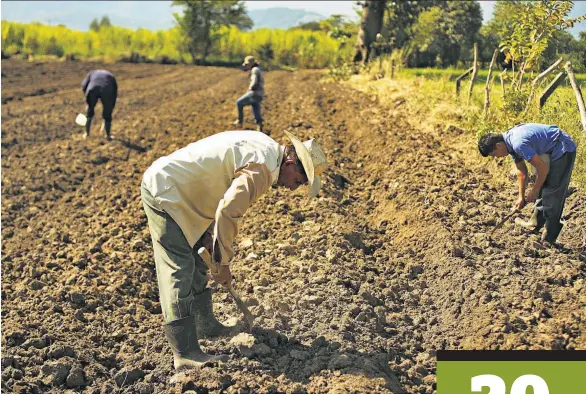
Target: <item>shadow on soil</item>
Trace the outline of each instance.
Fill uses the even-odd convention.
[[[213,368],[180,372],[172,378],[171,383],[180,385],[181,392],[192,390],[196,392],[205,392],[212,389],[203,377],[214,377],[221,391],[233,385],[249,387],[252,391],[261,383],[249,378],[245,381],[238,381],[230,376],[229,371],[246,368],[254,377],[255,371],[270,371],[275,378],[283,375],[292,382],[308,384],[312,377],[322,374],[332,374],[337,371],[342,375],[352,375],[357,379],[366,378],[371,389],[384,389],[396,394],[406,393],[397,378],[387,365],[391,355],[385,353],[373,354],[364,354],[340,351],[340,343],[327,341],[322,335],[315,339],[309,346],[301,344],[295,340],[290,340],[278,331],[254,327],[252,332],[255,342],[251,347],[230,343],[231,359],[224,365]],[[262,389],[268,389],[263,385]]]

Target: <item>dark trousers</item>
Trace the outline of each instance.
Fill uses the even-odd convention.
[[[111,123],[112,119],[112,113],[114,109],[116,102],[117,97],[117,93],[116,89],[110,88],[105,88],[96,86],[89,89],[86,93],[87,112],[86,115],[89,118],[93,118],[95,114],[94,110],[99,98],[101,99],[103,108],[102,116],[105,122]]]
[[[556,241],[563,226],[561,222],[562,214],[573,168],[576,156],[576,152],[566,152],[562,157],[550,163],[548,174],[535,205],[535,209],[537,216],[537,229],[545,227],[546,232],[544,236],[545,240],[553,243]]]

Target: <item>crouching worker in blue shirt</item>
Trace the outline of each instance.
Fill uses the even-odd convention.
[[[576,156],[576,145],[570,136],[554,125],[536,124],[532,123],[518,125],[503,134],[488,134],[481,137],[478,144],[479,150],[483,157],[491,156],[496,157],[504,157],[511,154],[517,168],[519,195],[514,207],[520,209],[528,202],[535,202],[535,207],[531,219],[527,222],[518,223],[537,232],[545,226],[545,231],[542,237],[543,245],[554,245],[563,226],[561,222],[562,213],[571,176]],[[535,182],[531,190],[526,193],[526,189],[529,177],[525,161],[529,162],[537,171]]]

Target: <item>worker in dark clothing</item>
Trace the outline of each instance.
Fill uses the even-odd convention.
[[[85,94],[87,106],[86,111],[87,121],[85,127],[85,132],[82,138],[87,138],[90,132],[91,122],[94,115],[94,109],[99,99],[101,99],[103,108],[102,116],[104,120],[102,128],[106,133],[106,139],[111,140],[111,135],[112,113],[116,103],[117,95],[117,83],[113,74],[106,70],[91,70],[82,82],[82,90]]]

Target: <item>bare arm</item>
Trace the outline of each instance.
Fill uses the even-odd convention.
[[[529,194],[527,199],[530,201],[535,201],[545,181],[549,171],[549,164],[544,162],[539,156],[540,155],[535,154],[529,161],[537,170],[537,174],[535,182]]]
[[[525,204],[525,193],[528,181],[528,172],[527,167],[523,159],[517,159],[515,163],[517,170],[517,175],[519,191],[518,198],[515,204],[517,209],[521,209]]]

